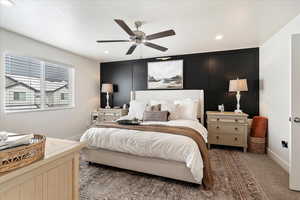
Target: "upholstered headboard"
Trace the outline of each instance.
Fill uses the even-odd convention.
[[[136,100],[145,102],[149,102],[151,100],[164,100],[171,101],[184,99],[188,98],[192,99],[199,100],[198,113],[198,119],[199,117],[201,123],[204,124],[204,91],[202,90],[143,90],[141,91],[133,91],[131,95],[131,100]]]

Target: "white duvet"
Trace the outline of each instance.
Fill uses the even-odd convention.
[[[81,141],[87,142],[89,147],[98,148],[127,153],[140,156],[150,157],[176,161],[185,162],[187,167],[190,169],[193,176],[198,183],[202,183],[203,173],[203,163],[201,155],[197,145],[195,141],[189,137],[165,133],[130,130],[111,128],[89,128],[83,135],[80,140]],[[166,122],[145,122],[142,124],[160,124],[170,126],[183,126],[191,128],[197,131],[207,142],[207,130],[198,121],[190,120],[174,120]]]

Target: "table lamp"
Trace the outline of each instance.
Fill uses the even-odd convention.
[[[235,111],[235,112],[240,113],[243,111],[240,108],[240,99],[241,97],[240,92],[244,91],[248,91],[247,80],[248,79],[237,79],[235,80],[230,80],[229,87],[229,92],[237,92],[236,96],[237,102],[237,107]]]
[[[107,104],[105,108],[108,109],[110,109],[111,108],[109,104],[109,96],[112,92],[113,94],[113,84],[109,83],[103,83],[102,86],[101,92],[104,93],[106,93]]]

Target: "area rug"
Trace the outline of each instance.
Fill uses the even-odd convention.
[[[241,152],[229,150],[218,149],[210,150],[211,161],[215,182],[214,187],[210,190],[205,190],[202,186],[155,176],[140,173],[101,165],[95,164],[89,165],[87,162],[81,161],[80,172],[80,179],[81,183],[80,194],[81,200],[268,200],[266,195],[248,168],[240,155]]]

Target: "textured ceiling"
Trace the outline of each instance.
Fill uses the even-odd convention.
[[[294,0],[178,0],[16,0],[16,5],[12,7],[0,6],[0,26],[6,29],[84,56],[101,61],[127,60],[133,59],[203,52],[245,48],[258,46],[300,13],[300,0]],[[116,39],[128,39],[127,34],[112,20],[116,18],[123,19],[132,29],[134,21],[139,20],[144,22],[142,29],[146,34],[150,34],[168,29],[176,30],[176,36],[154,40],[153,42],[169,48],[167,52],[163,53],[143,46],[138,48],[131,56],[125,56],[131,43],[97,44],[95,40]],[[224,34],[223,40],[215,41],[215,35]],[[104,51],[109,51],[108,55]]]

